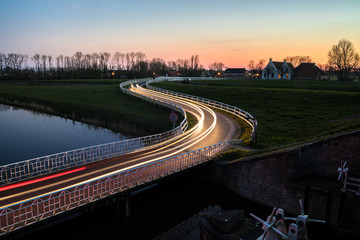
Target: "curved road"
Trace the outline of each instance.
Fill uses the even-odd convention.
[[[235,122],[221,113],[213,110],[206,106],[190,100],[172,96],[146,89],[137,85],[132,85],[129,90],[134,91],[150,96],[163,99],[178,104],[188,113],[190,113],[197,118],[198,123],[193,127],[174,141],[169,141],[166,145],[160,144],[149,147],[145,150],[106,160],[86,165],[72,169],[46,175],[26,181],[0,187],[0,209],[32,200],[70,187],[96,180],[127,169],[162,159],[207,146],[230,139],[236,138],[239,133],[239,129]]]

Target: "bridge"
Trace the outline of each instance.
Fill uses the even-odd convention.
[[[208,161],[218,154],[241,145],[241,139],[233,139],[238,133],[238,127],[234,120],[226,116],[223,112],[227,112],[246,121],[251,127],[252,131],[251,138],[255,134],[257,122],[250,114],[236,107],[212,100],[153,87],[151,83],[163,81],[177,81],[183,78],[157,78],[155,79],[137,79],[124,82],[120,84],[120,88],[123,93],[172,109],[182,116],[182,121],[172,130],[158,134],[64,152],[11,164],[0,167],[0,236],[4,235],[30,225],[110,196],[153,181],[194,166]],[[187,116],[190,112],[197,119],[197,123],[189,129]]]

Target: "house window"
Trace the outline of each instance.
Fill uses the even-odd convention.
[[[274,78],[274,73],[272,73],[272,78]]]
[[[287,79],[289,79],[289,73],[287,73]]]
[[[279,72],[279,79],[281,79],[281,74]]]
[[[264,78],[266,78],[267,74],[265,72],[264,74]]]

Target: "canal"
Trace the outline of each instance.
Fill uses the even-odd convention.
[[[29,159],[52,154],[84,147],[122,140],[127,139],[124,135],[111,131],[111,130],[55,116],[40,113],[33,111],[21,109],[6,105],[0,103],[0,165],[4,165]]]

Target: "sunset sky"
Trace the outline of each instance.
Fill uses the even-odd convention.
[[[142,51],[150,59],[156,57],[162,58],[166,61],[187,58],[194,54],[199,54],[200,62],[205,67],[216,60],[222,62],[228,67],[246,67],[251,59],[257,60],[261,58],[268,60],[270,56],[275,60],[281,60],[287,56],[308,55],[317,63],[327,63],[327,53],[332,45],[344,38],[354,43],[356,49],[360,53],[360,0],[303,0],[299,1],[267,0],[148,0],[27,0],[0,0],[0,52],[7,54],[12,52],[28,54],[29,58],[36,53],[57,56],[61,54],[71,56],[78,50],[84,53],[103,52],[107,51],[112,54],[118,51],[123,53]]]

